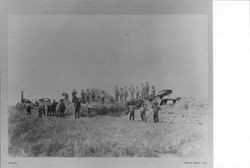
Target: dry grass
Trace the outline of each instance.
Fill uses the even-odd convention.
[[[152,116],[150,110],[147,114],[148,122],[128,121],[128,116],[119,117],[100,115],[90,118],[85,117],[79,119],[75,119],[71,116],[61,120],[57,118],[38,118],[36,112],[30,116],[26,116],[25,112],[18,111],[14,108],[10,108],[9,127],[9,154],[12,156],[46,157],[50,156],[57,157],[194,157],[206,155],[206,117],[203,113],[198,115],[197,111],[194,112],[190,111],[188,113],[173,111],[177,107],[166,106],[160,114],[160,118],[161,122],[155,124],[149,120]],[[138,110],[136,113],[136,120],[139,120]]]

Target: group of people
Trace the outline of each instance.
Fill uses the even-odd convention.
[[[54,99],[52,103],[49,99],[48,101],[44,102],[46,101],[40,101],[38,108],[38,116],[40,117],[45,116],[52,117],[57,116],[56,113],[56,109],[58,102],[57,103]],[[60,103],[59,108],[60,109],[65,109],[65,104]],[[60,114],[60,118],[66,117],[64,115],[64,114]]]
[[[156,92],[155,87],[153,84],[151,87],[151,94],[150,91],[150,87],[148,81],[147,83],[146,81],[145,86],[142,82],[139,88],[139,86],[134,87],[132,83],[130,86],[130,87],[125,86],[124,89],[122,86],[119,90],[119,88],[116,84],[114,92],[115,97],[115,101],[118,102],[125,102],[129,100],[130,97],[130,101],[143,99],[148,98],[152,98],[154,97]]]
[[[126,102],[136,100],[143,100],[147,98],[154,97],[156,92],[155,86],[151,85],[151,94],[150,91],[150,87],[147,81],[144,86],[142,82],[140,88],[138,86],[134,87],[132,83],[129,88],[125,86],[124,89],[122,88],[119,89],[118,86],[115,86],[115,102]],[[38,116],[41,117],[43,116],[65,118],[66,106],[66,101],[70,99],[67,93],[64,93],[61,95],[65,97],[56,102],[55,99],[51,103],[50,99],[40,99],[38,106]],[[89,117],[89,103],[94,102],[100,101],[103,105],[105,101],[105,92],[101,90],[101,94],[97,96],[94,90],[90,89],[82,90],[78,97],[76,89],[73,89],[72,94],[72,102],[75,108],[75,118],[80,118],[80,110],[83,103],[86,107],[88,115]],[[153,117],[155,122],[159,121],[158,113],[160,109],[157,102],[155,102],[152,107],[154,113]],[[144,102],[141,106],[140,111],[141,120],[146,122],[146,116],[147,106]],[[136,108],[133,104],[128,104],[128,109],[130,114],[129,116],[129,120],[134,120],[135,112]],[[27,115],[31,115],[31,111],[32,107],[31,102],[26,104]],[[21,98],[23,101],[23,92],[21,92]]]
[[[50,99],[40,99],[37,105],[38,107],[38,116],[40,117],[45,116],[50,117],[54,117],[65,118],[66,106],[66,102],[69,98],[68,94],[63,92],[62,96],[65,98],[58,100],[60,101],[56,103],[55,98],[52,103]],[[105,92],[101,90],[101,93],[97,98],[94,90],[87,89],[85,93],[84,88],[81,92],[81,94],[79,98],[77,95],[77,91],[73,88],[72,95],[72,103],[74,104],[75,110],[75,118],[80,118],[80,114],[81,104],[85,104],[86,108],[89,116],[89,108],[88,104],[92,102],[98,102],[98,98],[103,105],[105,101]],[[25,103],[26,111],[27,111],[27,115],[31,115],[32,104],[31,102],[29,103]],[[23,93],[22,91],[21,94],[21,102],[24,102]],[[58,110],[58,114],[56,113]]]
[[[52,103],[50,101],[46,102],[42,102],[39,104],[38,111],[38,116],[40,117],[44,116],[51,117],[59,117],[60,119],[65,118],[66,107],[65,100],[66,99],[60,99],[59,103],[58,101],[57,103],[54,99]],[[74,99],[75,118],[80,118],[80,115],[81,103],[79,98],[78,97],[75,101]],[[29,107],[31,106],[27,106],[27,114],[31,114],[30,108]],[[86,105],[88,113],[89,116],[89,109],[88,105]],[[28,110],[29,108],[29,112]]]
[[[159,122],[159,112],[161,109],[159,106],[158,102],[154,102],[152,106],[151,107],[153,110],[153,119],[155,123],[158,122]],[[146,103],[143,103],[140,108],[139,111],[140,109],[140,113],[141,121],[147,122],[146,121],[146,113],[148,110]],[[135,116],[135,112],[136,108],[134,105],[130,104],[129,105],[128,107],[129,111],[129,120],[134,120]]]
[[[46,102],[43,101],[37,102],[38,108],[38,116],[41,117],[44,115],[44,116],[48,116],[53,117],[51,116],[56,116],[56,109],[58,102],[57,103],[54,99],[52,103],[51,104],[50,100]],[[34,107],[31,102],[26,102],[24,103],[27,113],[27,115],[31,115],[31,109]]]
[[[75,103],[77,99],[79,99],[80,102],[81,103],[85,104],[89,104],[91,102],[97,102],[99,99],[101,103],[104,104],[105,100],[105,92],[103,91],[101,91],[100,97],[99,95],[98,97],[93,89],[86,89],[86,92],[83,88],[80,94],[80,97],[78,98],[77,95],[77,91],[74,89],[73,88],[72,95],[72,103]]]
[[[64,99],[60,99],[60,102],[56,102],[54,99],[52,103],[49,101],[40,103],[38,109],[38,116],[40,117],[44,116],[51,117],[59,117],[60,119],[65,118],[66,105],[65,104]],[[161,108],[159,107],[158,102],[154,102],[152,106],[151,107],[153,110],[153,118],[154,122],[159,122],[159,112]],[[146,103],[143,103],[140,108],[140,113],[141,121],[147,122],[146,121],[146,113],[148,110]],[[75,118],[80,118],[80,115],[81,103],[79,98],[77,98],[74,103],[75,109]],[[135,116],[135,112],[136,108],[134,105],[130,104],[128,104],[129,116],[129,120],[134,120]],[[27,115],[31,115],[31,111],[32,107],[30,103],[27,103],[26,106]],[[88,116],[89,116],[90,109],[88,105],[86,105]],[[58,111],[58,115],[56,112]],[[57,108],[58,105],[58,109]]]

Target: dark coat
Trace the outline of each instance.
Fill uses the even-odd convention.
[[[78,99],[75,103],[75,110],[80,110],[81,106],[81,105],[79,100]]]
[[[59,104],[59,110],[57,110],[61,113],[64,113],[66,108],[65,104],[62,102]]]

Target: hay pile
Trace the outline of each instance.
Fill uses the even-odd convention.
[[[117,116],[121,116],[126,114],[127,112],[127,106],[124,104],[103,104],[93,103],[89,105],[88,104],[89,111],[88,113],[87,105],[82,105],[80,112],[81,116],[88,116],[89,113],[90,115],[91,116],[104,115]]]
[[[181,98],[181,99],[176,105],[174,108],[176,110],[183,110],[187,111],[191,112],[189,111],[205,112],[208,110],[208,100],[204,99],[199,99],[191,97],[183,97],[185,98]]]
[[[93,88],[89,90],[93,90],[95,94],[96,100],[95,102],[91,102],[89,105],[91,116],[100,115],[110,114],[115,115],[120,115],[120,113],[121,111],[125,111],[125,105],[121,105],[113,104],[114,100],[112,96],[105,91],[104,90],[105,103],[103,106],[100,101],[101,94],[103,90]],[[74,103],[68,100],[65,100],[64,102],[66,106],[66,113],[65,111],[66,116],[70,116],[74,115],[75,111],[75,108]],[[81,104],[81,107],[80,112],[82,116],[86,116],[87,114],[87,108],[85,104]],[[59,103],[56,108],[57,113],[59,113],[58,111]],[[119,113],[116,113],[117,112]]]
[[[126,104],[110,104],[112,103],[106,104],[95,103],[91,103],[87,106],[86,104],[81,104],[80,115],[83,117],[87,116],[91,117],[99,115],[106,115],[117,116],[121,116],[126,114],[128,110]],[[65,115],[68,116],[72,116],[72,118],[75,114],[75,107],[73,103],[65,103],[66,107]],[[59,107],[59,103],[56,108],[57,117],[58,115],[59,117],[59,110],[58,112]],[[89,111],[88,113],[88,109],[89,107]]]
[[[95,94],[96,99],[97,101],[100,100],[101,94],[102,91],[104,91],[105,103],[113,103],[114,101],[113,95],[112,97],[108,92],[107,92],[103,90],[98,89],[94,88],[90,89],[93,90]]]
[[[66,108],[65,112],[66,116],[70,116],[74,114],[75,110],[75,107],[73,102],[72,104],[69,100],[68,103],[66,100],[65,104]],[[59,102],[56,107],[56,115],[59,116]]]
[[[170,104],[160,106],[161,110],[160,109],[159,116],[160,122],[172,122],[170,123],[177,122],[182,122],[195,123],[199,124],[206,123],[208,112],[208,102],[204,99],[197,99],[190,97],[185,97],[187,98],[183,98],[174,105]],[[148,121],[153,122],[153,111],[151,107],[152,106],[152,102],[146,101],[147,106],[146,119]],[[135,120],[141,120],[140,111],[142,109],[139,109],[135,111]],[[158,99],[153,102],[159,101],[157,102],[161,101]]]

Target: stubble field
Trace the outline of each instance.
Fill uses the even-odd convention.
[[[140,122],[139,111],[135,111],[135,121],[128,121],[128,115],[125,114],[116,116],[104,115],[97,115],[89,118],[83,117],[75,120],[74,115],[66,117],[66,119],[62,119],[51,117],[45,117],[39,118],[36,110],[32,110],[32,116],[27,116],[25,111],[20,111],[13,107],[9,107],[9,155],[15,157],[105,157],[202,157],[207,156],[208,149],[207,145],[208,135],[208,104],[204,101],[197,100],[193,98],[187,98],[182,100],[175,105],[164,105],[159,113],[160,123],[153,123],[152,116],[152,111],[149,104],[149,111],[146,112],[147,122]]]

